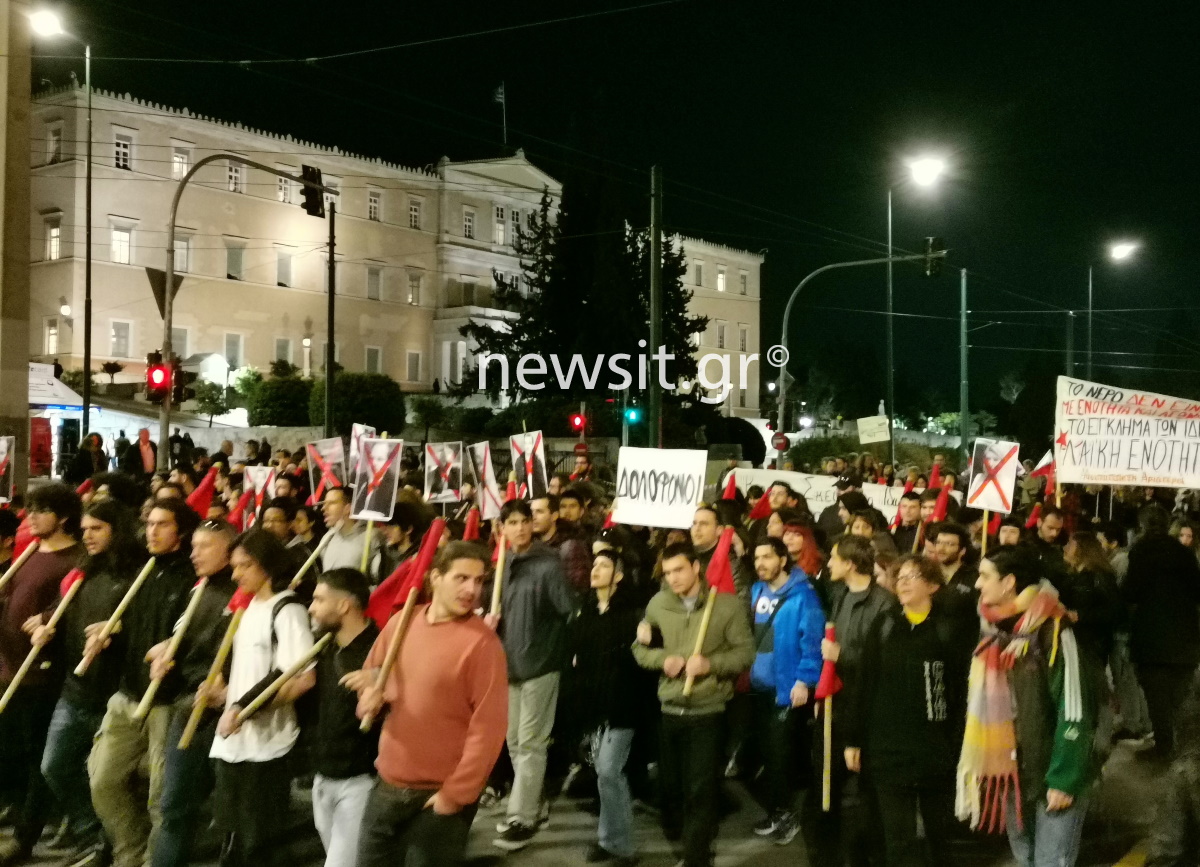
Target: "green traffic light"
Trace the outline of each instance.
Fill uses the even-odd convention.
[[[640,422],[642,416],[642,412],[640,408],[633,407],[625,409],[625,418],[628,423],[633,424]]]

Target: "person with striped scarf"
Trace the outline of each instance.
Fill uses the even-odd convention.
[[[1094,745],[1097,707],[1089,676],[1081,670],[1082,660],[1071,624],[1073,617],[1063,606],[1053,585],[1045,579],[1035,554],[1019,546],[1000,546],[981,561],[979,575],[981,639],[974,653],[969,676],[966,729],[957,772],[956,815],[990,832],[1006,828],[1013,855],[1020,867],[1071,867],[1077,858],[1090,786],[1099,770]]]

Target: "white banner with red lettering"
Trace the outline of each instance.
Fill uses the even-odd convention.
[[[765,493],[773,482],[784,482],[805,498],[811,512],[817,517],[825,507],[836,504],[839,492],[834,486],[837,478],[833,476],[809,474],[790,471],[739,468],[734,471],[737,486],[744,494],[751,485],[761,486]],[[903,490],[901,486],[888,486],[877,484],[864,484],[861,490],[872,507],[880,511],[890,523],[896,515]],[[951,495],[961,503],[962,493],[954,490]],[[916,489],[919,494],[924,489]]]

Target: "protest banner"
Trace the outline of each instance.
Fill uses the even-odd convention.
[[[6,503],[11,502],[14,492],[14,486],[15,474],[13,470],[12,458],[16,450],[16,438],[12,436],[1,436],[0,441],[0,503]]]
[[[857,420],[858,431],[860,444],[869,444],[879,442],[885,442],[890,440],[889,420],[888,416],[881,415],[870,417],[861,418]]]
[[[475,482],[475,492],[476,504],[480,507],[481,517],[485,520],[491,520],[499,517],[503,501],[492,462],[490,442],[480,442],[469,446],[470,464]]]
[[[403,440],[364,438],[360,445],[360,458],[356,469],[351,518],[355,520],[368,520],[385,522],[391,519],[397,497],[400,456],[403,448]]]
[[[664,449],[622,447],[619,451],[616,497],[612,518],[617,523],[639,526],[686,529],[691,527],[696,507],[703,499],[707,452],[702,450]]]
[[[543,436],[541,431],[532,431],[527,433],[512,435],[510,439],[512,466],[516,476],[518,498],[528,500],[538,499],[546,495],[548,488]]]
[[[352,426],[348,458],[348,467],[357,468],[361,444],[362,440],[366,438],[377,438],[377,432],[375,427],[363,424],[353,423]]]
[[[247,529],[253,526],[261,513],[264,503],[268,502],[274,495],[273,489],[275,477],[275,469],[267,466],[258,465],[254,466],[245,466],[244,471],[245,486],[253,492],[253,509],[245,515],[245,525]]]
[[[968,507],[1004,514],[1011,514],[1013,506],[1017,469],[1020,465],[1018,443],[977,438],[972,455],[966,501]]]
[[[813,514],[818,517],[823,509],[837,502],[838,492],[835,487],[836,478],[832,476],[808,474],[791,471],[736,468],[734,472],[737,486],[743,493],[752,485],[759,485],[765,490],[776,481],[784,482],[804,497]],[[888,486],[877,484],[864,484],[860,489],[872,507],[880,511],[889,522],[893,521],[898,511],[899,501],[905,489],[901,486]],[[961,503],[962,493],[954,490],[950,495]],[[925,489],[916,489],[919,494]]]
[[[463,442],[447,442],[426,444],[424,497],[428,503],[455,503],[461,500]]]
[[[1058,377],[1054,435],[1055,471],[1058,482],[1184,488],[1200,488],[1200,402],[1132,389],[1122,389],[1065,376]]]
[[[347,476],[343,441],[340,436],[306,443],[310,489],[313,493],[312,498],[313,503],[319,503],[327,490],[333,487],[347,487]]]

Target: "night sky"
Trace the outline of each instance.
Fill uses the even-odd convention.
[[[665,217],[668,228],[753,250],[765,249],[763,320],[775,331],[786,295],[803,275],[822,264],[883,254],[886,186],[895,182],[896,246],[917,251],[926,235],[943,236],[952,252],[943,276],[931,279],[898,265],[896,295],[897,323],[899,389],[911,400],[958,404],[958,267],[970,270],[972,402],[994,404],[1004,372],[1043,376],[1064,371],[1064,313],[1021,312],[1086,307],[1087,266],[1095,262],[1097,308],[1174,308],[1144,313],[1108,312],[1096,316],[1097,377],[1102,381],[1200,398],[1200,365],[1200,333],[1192,313],[1200,220],[1197,15],[1156,4],[1064,4],[834,3],[686,0],[592,18],[435,42],[309,65],[223,66],[102,59],[110,56],[262,60],[307,57],[452,36],[639,4],[639,0],[505,3],[120,3],[92,0],[59,6],[69,29],[93,43],[95,85],[412,165],[502,155],[500,112],[491,95],[502,79],[508,91],[509,143],[558,178],[599,171],[627,199],[631,222],[648,219],[649,165],[661,163],[666,177]],[[878,267],[816,279],[798,307],[791,334],[795,374],[816,358],[878,384],[876,401],[883,393],[885,271]],[[933,193],[905,185],[905,158],[931,150],[947,156],[953,175]],[[1144,242],[1137,259],[1119,267],[1105,261],[1104,243],[1126,236]],[[34,76],[61,84],[82,62],[35,60]],[[1081,315],[1075,337],[1080,376],[1086,339]],[[35,49],[46,54],[76,50],[63,42]],[[764,330],[763,349],[778,339]]]

